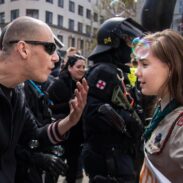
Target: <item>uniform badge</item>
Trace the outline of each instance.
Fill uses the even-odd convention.
[[[100,89],[101,90],[103,90],[105,88],[106,84],[106,82],[102,80],[98,80],[97,85],[96,83],[96,87]]]
[[[160,133],[155,137],[154,144],[159,144],[162,138],[162,134]]]
[[[183,126],[183,117],[181,117],[177,122],[177,126]]]

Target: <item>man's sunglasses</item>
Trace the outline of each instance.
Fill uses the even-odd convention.
[[[56,48],[56,44],[51,42],[36,41],[26,40],[22,40],[23,41],[29,44],[36,45],[40,45],[44,46],[45,51],[50,55],[51,55],[55,52]],[[17,43],[21,40],[14,40],[13,41],[9,41],[10,44]]]

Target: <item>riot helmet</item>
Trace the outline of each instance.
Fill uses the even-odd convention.
[[[133,40],[134,37],[142,36],[146,30],[140,25],[132,19],[130,18],[114,17],[105,21],[100,27],[97,33],[97,44],[96,46],[90,55],[88,59],[90,60],[94,60],[96,56],[105,52],[107,52],[111,50],[112,49],[117,49],[120,47],[124,48],[125,53],[128,48],[129,50],[129,47],[126,41],[130,36]],[[124,51],[122,50],[121,50],[122,52]]]

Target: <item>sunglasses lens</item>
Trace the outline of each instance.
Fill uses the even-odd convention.
[[[56,48],[56,45],[53,43],[48,43],[44,45],[45,47],[45,51],[50,55],[51,55],[55,52]]]

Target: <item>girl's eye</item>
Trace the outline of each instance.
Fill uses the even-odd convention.
[[[146,63],[142,63],[143,67],[147,67],[149,65]]]
[[[143,67],[147,67],[149,64],[146,60],[142,60],[139,62]]]

